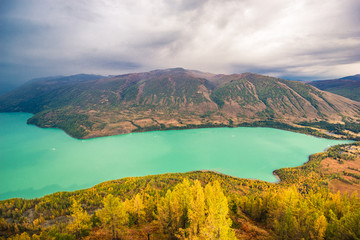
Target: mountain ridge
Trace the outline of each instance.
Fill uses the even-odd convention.
[[[89,79],[62,81],[54,79],[26,84],[10,92],[0,96],[0,111],[22,111],[36,114],[27,122],[42,127],[54,127],[62,129],[72,136],[79,138],[88,138],[141,131],[224,126],[234,127],[246,123],[254,123],[260,121],[268,121],[284,123],[292,125],[297,122],[325,121],[332,123],[357,122],[360,118],[360,103],[337,95],[319,90],[307,84],[252,73],[234,74],[229,75],[208,73],[180,68],[156,70],[148,72],[126,74],[107,77],[92,75]],[[83,79],[83,75],[75,75]]]

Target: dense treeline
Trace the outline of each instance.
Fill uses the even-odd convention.
[[[63,112],[65,111],[51,111],[47,110],[39,114],[36,114],[27,121],[28,124],[32,124],[43,127],[52,127],[61,129],[65,129],[68,134],[77,138],[82,138],[88,134],[88,130],[92,130],[92,128],[94,123],[88,121],[88,116],[84,114],[68,113]],[[53,121],[48,121],[50,117]],[[46,118],[43,117],[46,116]]]
[[[308,193],[300,193],[295,186],[283,189],[259,192],[258,194],[240,197],[238,204],[241,210],[253,219],[270,227],[276,234],[278,239],[356,239],[360,237],[360,205],[359,198],[355,192],[352,196],[347,195],[341,196],[340,193],[333,194],[325,190],[315,192],[311,191]]]
[[[266,121],[258,121],[250,123],[243,123],[238,125],[238,127],[269,127],[279,129],[296,132],[307,134],[319,137],[331,139],[336,139],[335,137],[322,133],[314,129],[306,127],[297,127],[289,124],[268,120]]]
[[[338,79],[328,80],[320,80],[309,82],[307,83],[314,86],[319,89],[337,94],[345,97],[359,102],[360,100],[360,83],[359,79],[360,75],[358,74],[359,75],[350,76]]]
[[[122,200],[121,196],[115,196],[110,193],[99,198],[100,202],[97,211],[83,210],[90,207],[85,199],[73,197],[66,198],[72,205],[64,204],[60,208],[69,209],[68,218],[62,223],[47,229],[41,229],[40,225],[45,221],[44,215],[53,219],[59,214],[55,212],[49,214],[45,209],[53,209],[45,206],[41,203],[35,204],[35,212],[40,213],[38,218],[31,223],[21,216],[26,210],[19,214],[10,216],[17,219],[18,224],[8,224],[3,217],[1,223],[1,231],[18,232],[12,239],[31,239],[46,239],[78,239],[88,236],[95,229],[97,237],[104,239],[110,238],[117,239],[126,237],[130,228],[147,227],[143,230],[148,237],[153,236],[163,239],[235,239],[235,234],[231,226],[231,221],[228,214],[228,201],[218,181],[207,184],[203,187],[199,180],[191,181],[185,179],[171,190],[167,190],[164,196],[162,191],[153,193],[143,191],[128,199]],[[22,207],[21,209],[28,209],[29,205],[24,204],[25,200],[8,200],[1,208],[12,208],[11,212],[19,212],[17,207]],[[55,209],[59,207],[55,202],[62,199],[55,196],[45,202],[49,205],[53,205]],[[90,217],[89,212],[93,212]],[[10,206],[11,202],[15,205]]]
[[[327,156],[339,161],[348,160],[353,160],[357,157],[354,154],[348,153],[346,149],[344,149],[345,144],[341,144],[343,145],[337,145],[330,148],[327,152]],[[359,142],[351,144],[351,145],[358,146],[360,145],[360,143]]]
[[[193,181],[185,180],[172,190],[168,190],[164,196],[152,196],[146,193],[136,194],[133,198],[124,200],[111,194],[104,195],[99,209],[91,214],[84,210],[86,204],[74,199],[70,208],[70,214],[66,222],[47,228],[40,228],[43,219],[36,220],[31,224],[25,225],[17,224],[9,230],[19,233],[10,239],[78,239],[82,238],[93,239],[130,239],[134,236],[152,239],[235,239],[235,231],[241,229],[246,230],[246,223],[236,227],[236,219],[248,217],[265,226],[270,233],[267,237],[277,239],[355,239],[360,237],[360,231],[358,227],[360,223],[360,199],[357,194],[347,195],[333,194],[325,190],[302,193],[294,186],[284,188],[268,187],[260,191],[254,191],[244,195],[233,195],[226,198],[218,182],[210,183],[203,188],[199,180]],[[2,218],[1,225],[2,231],[6,231],[9,226]]]
[[[360,124],[358,123],[351,122],[345,121],[345,124],[341,124],[337,123],[338,124],[329,123],[325,121],[321,121],[317,122],[303,122],[297,123],[304,126],[312,126],[327,130],[330,132],[337,134],[343,135],[345,130],[347,130],[351,131],[355,133],[359,133],[360,131]]]
[[[34,200],[12,199],[0,202],[0,239],[150,239],[317,239],[360,239],[360,199],[356,192],[350,194],[331,193],[326,187],[329,179],[335,176],[323,174],[319,167],[322,160],[343,152],[347,147],[360,145],[354,142],[353,144],[333,147],[326,152],[312,155],[308,163],[300,167],[280,169],[275,172],[283,180],[279,184],[275,184],[254,180],[240,179],[212,172],[193,172],[181,174],[169,174],[123,179],[106,182],[82,191],[56,193]],[[341,159],[346,162],[352,159]]]
[[[175,126],[167,127],[163,124],[145,127],[141,127],[133,124],[138,128],[132,131],[135,132],[158,131],[165,130],[173,130],[192,129],[205,128],[228,127],[267,127],[296,132],[324,138],[333,139],[339,139],[335,137],[318,131],[309,127],[298,127],[285,123],[269,120],[264,121],[246,122],[234,125],[230,118],[228,124],[218,123],[211,123],[197,124],[199,125],[194,124],[190,124],[183,126]],[[359,140],[360,137],[354,137],[349,135],[346,139],[353,140]],[[307,125],[302,123],[300,125],[308,126]]]

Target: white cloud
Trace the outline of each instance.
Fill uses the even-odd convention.
[[[111,74],[171,67],[177,66],[211,72],[225,73],[251,71],[256,70],[261,73],[282,76],[325,78],[349,75],[358,73],[360,59],[356,51],[360,46],[359,14],[360,3],[355,0],[332,0],[322,1],[300,0],[295,1],[279,0],[268,1],[258,0],[227,1],[206,0],[202,1],[182,0],[125,1],[91,0],[68,1],[24,0],[12,3],[5,1],[9,6],[5,15],[0,20],[14,28],[3,31],[18,31],[13,37],[4,38],[4,57],[0,58],[1,62],[30,65],[34,64],[40,73],[43,67],[54,74],[85,72]]]

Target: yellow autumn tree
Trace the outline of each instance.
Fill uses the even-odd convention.
[[[182,183],[177,185],[173,190],[166,193],[165,197],[161,199],[158,205],[158,221],[165,233],[169,234],[170,238],[175,237],[182,239],[236,239],[234,232],[230,227],[231,225],[231,221],[228,216],[228,203],[219,183],[208,184],[204,189],[198,180],[192,183],[189,180],[185,179]]]
[[[206,239],[221,239],[225,240],[236,239],[234,231],[231,228],[231,220],[228,216],[229,209],[228,202],[218,181],[207,184],[205,188],[206,217],[205,224],[201,230],[202,236]]]
[[[190,195],[191,195],[190,202],[188,206],[188,216],[189,226],[187,231],[188,239],[201,239],[201,232],[204,227],[205,223],[205,197],[204,190],[201,184],[198,180],[196,180],[191,188]]]
[[[75,235],[76,238],[79,238],[88,234],[91,228],[90,217],[86,211],[82,208],[80,203],[77,200],[73,199],[73,203],[70,210],[71,212],[72,221],[71,222],[68,226],[68,230]]]
[[[125,205],[121,202],[119,198],[115,197],[111,194],[109,194],[104,198],[103,202],[104,208],[98,211],[98,216],[103,226],[111,231],[113,236],[113,239],[117,239],[119,230],[127,223],[128,219],[124,206]]]
[[[130,226],[131,225],[133,224],[138,225],[144,222],[145,218],[145,206],[141,195],[139,194],[135,194],[137,195],[130,200],[127,200],[125,203],[125,207],[126,211],[129,215]]]
[[[312,238],[318,240],[323,240],[325,236],[325,233],[327,225],[328,224],[325,216],[323,215],[322,215],[318,218],[317,218],[314,224],[314,232],[312,234]]]
[[[7,239],[12,240],[31,240],[30,235],[29,237],[28,233],[25,232],[20,235],[18,234],[12,238],[11,237]]]
[[[180,218],[181,220],[182,210],[179,201],[176,194],[173,194],[173,192],[169,190],[168,190],[165,196],[166,197],[161,198],[157,206],[158,213],[157,216],[158,222],[164,233],[168,234],[172,237],[175,237],[175,235],[179,228]]]

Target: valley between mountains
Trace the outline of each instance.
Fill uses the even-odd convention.
[[[27,122],[42,127],[52,127],[62,129],[70,135],[76,138],[90,138],[144,131],[209,127],[265,126],[306,133],[322,137],[356,139],[360,137],[359,133],[360,103],[338,95],[320,90],[308,84],[250,73],[228,75],[207,73],[179,68],[169,69],[107,77],[83,74],[66,77],[55,77],[32,80],[12,91],[0,96],[0,112],[29,112],[35,114]]]

